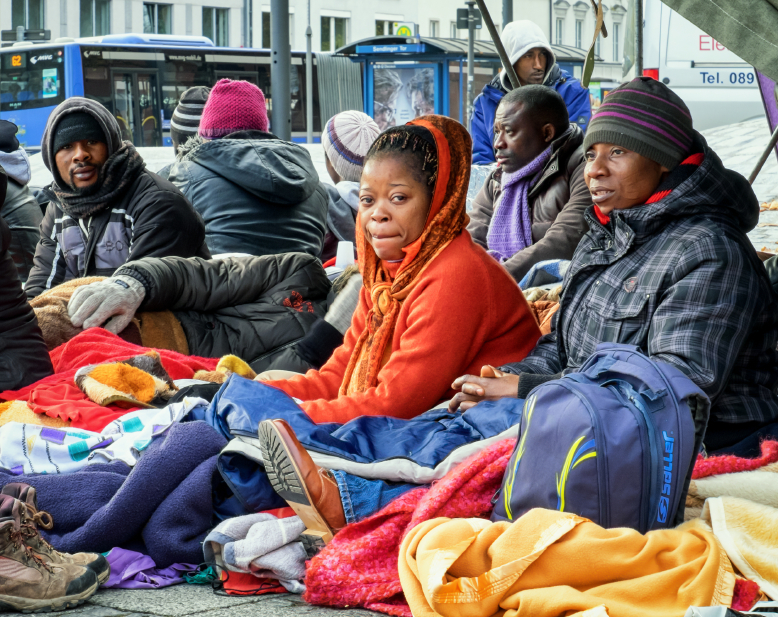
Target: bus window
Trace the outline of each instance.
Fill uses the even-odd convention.
[[[122,72],[117,70],[112,73],[114,114],[119,124],[122,134],[122,139],[132,141],[136,146],[145,147],[161,146],[161,127],[157,104],[158,98],[156,74],[143,72]]]
[[[5,52],[0,55],[0,111],[13,111],[55,106],[65,99],[63,53],[62,49],[47,49],[42,53],[28,50],[23,52]]]
[[[188,52],[166,53],[162,73],[162,105],[163,131],[169,131],[169,123],[174,111],[183,92],[192,87],[197,86],[213,87],[215,80],[213,66],[204,62],[204,54]]]

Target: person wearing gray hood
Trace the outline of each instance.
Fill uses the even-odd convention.
[[[32,267],[35,251],[40,236],[39,227],[42,220],[42,212],[40,206],[27,185],[31,178],[30,163],[26,153],[16,138],[17,125],[5,120],[0,120],[0,168],[4,170],[8,178],[6,197],[0,204],[0,213],[10,229],[11,240],[7,250],[15,265],[21,282],[26,282]]]
[[[89,276],[109,276],[126,262],[144,257],[211,257],[205,244],[204,223],[187,199],[174,185],[147,170],[141,157],[130,141],[122,142],[120,128],[114,116],[98,102],[80,97],[72,97],[59,105],[50,115],[41,143],[43,161],[55,180],[42,191],[49,201],[43,221],[33,266],[25,290],[29,299],[48,289],[71,279]]]

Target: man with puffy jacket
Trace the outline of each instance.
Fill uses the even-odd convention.
[[[10,229],[11,237],[8,252],[16,266],[19,277],[22,283],[26,281],[31,269],[40,233],[39,228],[42,218],[41,208],[28,186],[31,176],[31,169],[28,157],[16,138],[17,125],[5,120],[0,120],[0,164],[7,174],[8,184],[4,201],[0,201],[0,213]]]
[[[591,108],[588,90],[583,87],[580,82],[558,66],[552,48],[539,26],[528,20],[518,20],[507,25],[500,36],[517,74],[521,86],[531,84],[547,86],[557,91],[562,97],[567,107],[570,121],[585,131],[591,116]],[[497,106],[502,98],[512,87],[505,71],[501,70],[499,74],[485,87],[475,101],[470,130],[473,140],[473,164],[494,164],[493,129]]]
[[[28,298],[34,298],[44,291],[67,281],[88,276],[109,276],[127,261],[147,256],[210,257],[204,242],[205,232],[203,223],[188,201],[175,186],[146,169],[144,161],[131,142],[121,140],[121,132],[116,118],[98,102],[80,97],[71,97],[60,104],[50,115],[41,143],[43,161],[55,179],[43,192],[49,201],[42,224],[33,267],[25,287]]]
[[[221,79],[212,90],[204,107],[198,132],[200,140],[191,139],[179,149],[177,160],[170,170],[169,178],[189,199],[205,221],[207,244],[212,254],[241,253],[258,256],[292,252],[303,252],[317,257],[321,254],[326,228],[328,197],[307,151],[300,145],[282,140],[268,132],[268,120],[264,95],[257,86],[248,82]]]
[[[26,300],[14,262],[9,252],[12,235],[8,225],[4,219],[0,217],[0,391],[19,389],[54,373],[51,362],[33,310]],[[5,201],[8,180],[5,171],[0,166],[0,204]]]

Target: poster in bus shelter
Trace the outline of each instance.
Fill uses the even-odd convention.
[[[376,64],[373,68],[373,116],[381,131],[392,126],[404,124],[418,116],[435,113],[435,81],[434,68],[428,65],[400,66],[393,64]]]

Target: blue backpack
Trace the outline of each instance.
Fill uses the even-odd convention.
[[[516,448],[507,466],[500,492],[496,495],[492,521],[514,520],[535,507],[575,513],[607,528],[628,527],[644,533],[653,529],[672,527],[682,522],[685,498],[697,454],[700,450],[710,410],[710,400],[692,381],[671,365],[651,360],[635,346],[602,342],[579,371],[540,385],[531,391],[524,404]]]

